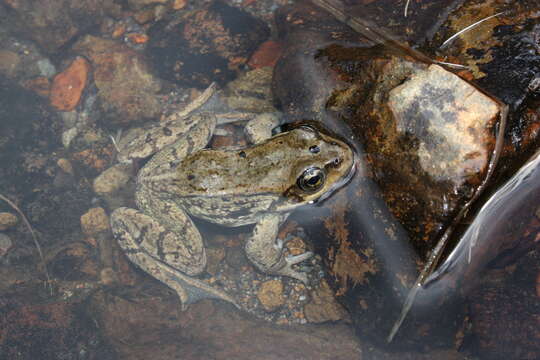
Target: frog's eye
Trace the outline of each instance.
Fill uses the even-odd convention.
[[[326,176],[324,170],[317,167],[312,167],[305,170],[302,174],[297,180],[298,185],[303,191],[310,192],[315,192],[321,188],[324,185]]]
[[[320,152],[320,147],[317,145],[313,145],[309,147],[309,151],[314,154],[316,154]]]

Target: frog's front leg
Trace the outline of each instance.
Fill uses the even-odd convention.
[[[255,226],[252,234],[246,243],[245,248],[246,254],[249,260],[260,270],[265,273],[291,277],[299,280],[307,284],[308,279],[306,274],[293,269],[292,265],[299,263],[313,256],[313,253],[309,251],[297,256],[284,256],[283,241],[279,240],[277,237],[280,226],[286,219],[288,215],[278,214],[268,214],[263,217]]]
[[[118,208],[111,214],[111,226],[116,239],[124,252],[133,263],[177,292],[183,307],[204,298],[215,298],[224,300],[237,305],[235,301],[228,295],[193,277],[199,274],[204,270],[206,263],[206,257],[201,235],[189,217],[180,209],[164,201],[161,206],[168,208],[168,215],[159,217],[159,221],[154,217],[137,210],[128,208]]]

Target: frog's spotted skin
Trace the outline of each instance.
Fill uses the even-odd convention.
[[[195,278],[207,266],[203,240],[191,217],[230,227],[254,224],[253,234],[245,243],[246,256],[260,270],[269,274],[284,275],[307,282],[306,274],[294,270],[291,266],[313,256],[310,252],[294,257],[284,257],[283,243],[276,240],[279,227],[293,209],[327,195],[346,182],[353,172],[354,154],[350,147],[341,141],[307,126],[302,126],[269,138],[258,137],[262,142],[243,149],[231,150],[218,150],[204,149],[217,126],[215,116],[205,113],[190,116],[186,122],[192,125],[183,133],[176,133],[174,142],[156,153],[140,171],[137,180],[136,200],[139,210],[119,207],[111,216],[112,229],[121,246],[132,262],[176,291],[184,305],[205,298],[218,298],[235,303],[230,296]],[[154,129],[148,134],[170,136],[170,132]],[[162,142],[146,135],[152,144]],[[181,125],[168,124],[179,129]]]

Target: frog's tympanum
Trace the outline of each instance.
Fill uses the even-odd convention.
[[[261,271],[268,274],[283,275],[307,282],[307,275],[296,270],[291,266],[312,257],[311,251],[295,256],[284,256],[283,242],[277,238],[279,228],[293,209],[322,199],[347,182],[354,170],[354,153],[350,146],[310,125],[302,124],[274,136],[268,130],[266,135],[256,137],[261,141],[247,148],[219,150],[205,148],[215,129],[216,119],[213,114],[201,113],[182,120],[193,125],[171,144],[161,149],[155,149],[155,154],[140,171],[137,179],[136,200],[139,210],[119,207],[111,216],[112,229],[122,248],[132,262],[176,291],[184,305],[206,298],[216,298],[236,303],[232,297],[194,277],[205,269],[206,259],[203,238],[191,218],[195,218],[230,227],[254,224],[253,232],[244,245],[247,258]],[[163,128],[148,134],[171,136],[170,128]],[[147,133],[145,143],[159,144],[161,140],[149,139]]]

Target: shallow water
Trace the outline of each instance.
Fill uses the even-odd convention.
[[[512,95],[489,78],[502,57],[482,68],[481,61],[459,75],[468,80],[479,67],[489,74],[475,83],[485,93],[498,95],[511,106],[505,144],[497,134],[501,120],[490,121],[484,166],[466,188],[435,178],[415,188],[401,177],[400,168],[422,172],[417,155],[391,157],[385,149],[372,151],[386,140],[367,136],[381,128],[365,124],[376,116],[348,101],[366,93],[384,98],[385,94],[435,61],[459,62],[458,45],[447,51],[453,58],[436,55],[434,46],[454,29],[446,22],[472,21],[473,14],[499,10],[500,1],[483,5],[474,1],[410,2],[405,18],[405,1],[346,2],[345,13],[364,17],[354,18],[308,13],[302,2],[275,0],[230,2],[176,1],[164,4],[159,1],[97,2],[42,2],[37,8],[28,1],[0,4],[0,194],[13,202],[0,201],[0,231],[0,359],[253,359],[462,359],[537,358],[540,353],[538,338],[540,188],[537,129],[540,123],[538,94],[528,86],[529,74],[540,68],[539,13],[528,1],[519,5],[520,12],[530,12],[522,27],[517,40],[506,42],[501,34],[496,54],[505,54],[500,45],[517,42],[531,54],[522,58],[531,69],[518,74]],[[216,195],[217,201],[183,206],[202,236],[207,266],[192,278],[169,263],[158,265],[171,276],[161,283],[129,261],[110,230],[109,215],[119,207],[137,208],[158,198],[169,199],[166,186],[147,199],[140,195],[135,203],[136,175],[148,162],[148,154],[133,156],[130,164],[118,165],[123,146],[139,134],[146,136],[145,145],[161,142],[151,138],[149,128],[172,119],[189,104],[196,105],[192,116],[180,117],[179,127],[194,135],[193,114],[211,113],[221,121],[207,145],[214,149],[232,149],[243,158],[253,153],[284,169],[233,170],[236,186]],[[338,189],[319,198],[308,188],[320,178],[298,179],[324,169],[325,181],[333,180],[330,169],[301,162],[302,147],[284,164],[274,159],[282,148],[251,146],[243,127],[259,113],[275,113],[282,123],[272,133],[281,136],[300,120],[316,120],[322,131],[354,148],[354,172],[340,180]],[[307,277],[307,282],[262,271],[249,247],[255,222],[279,211],[284,216],[259,251],[270,257],[282,244],[285,256],[315,255],[293,265],[292,270]],[[449,245],[419,290],[392,342],[386,341],[433,246],[441,236],[448,236]],[[426,136],[427,130],[408,124],[399,143],[409,141],[415,149],[428,137],[428,155],[435,157],[435,147],[444,142],[442,135]],[[227,295],[235,302],[203,299],[207,286]],[[156,257],[164,259],[163,231],[154,227]],[[192,291],[192,304],[181,304],[175,282]],[[389,76],[377,78],[365,68],[375,69],[390,58],[392,66],[382,67]],[[211,183],[213,167],[206,173],[201,162],[192,169]],[[416,209],[442,210],[431,219],[424,219]],[[494,33],[511,26],[512,15],[503,18]],[[202,91],[215,81],[217,93],[206,99]],[[264,195],[267,203],[260,210],[252,199]],[[390,82],[375,92],[370,84],[378,80]],[[173,138],[177,128],[168,125],[161,133]],[[297,72],[288,71],[287,61],[300,68]],[[234,207],[240,197],[250,206]],[[287,162],[300,161],[301,171]],[[175,168],[179,163],[175,160],[165,165]],[[137,246],[146,239],[135,237]],[[261,166],[255,159],[248,166]],[[304,57],[294,57],[299,48]]]

